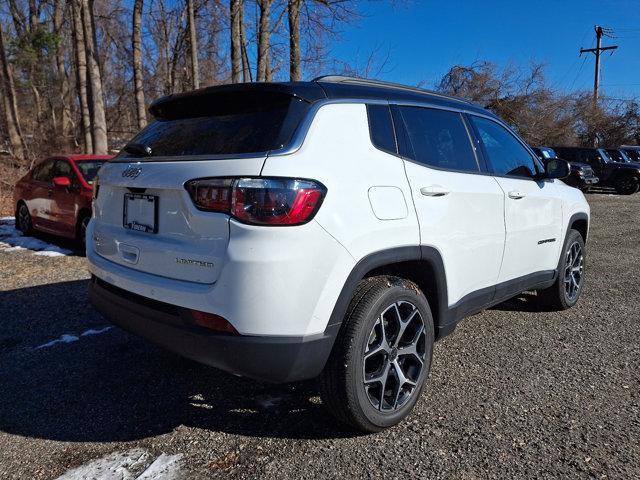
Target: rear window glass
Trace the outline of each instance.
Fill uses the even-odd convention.
[[[443,169],[466,172],[478,172],[479,168],[466,128],[459,113],[450,111],[418,107],[399,107],[403,118],[412,150],[408,155],[414,160],[425,165]]]
[[[157,109],[161,116],[139,133],[129,143],[145,149],[149,148],[151,153],[148,157],[202,155],[226,155],[258,153],[281,148],[289,144],[297,127],[307,111],[309,103],[289,95],[276,93],[265,94],[235,92],[222,95],[211,95],[201,98],[195,96],[177,100],[175,105],[170,104]],[[144,160],[144,156],[123,150],[117,158],[135,158]]]
[[[76,165],[80,171],[82,176],[88,183],[92,182],[95,178],[100,168],[104,165],[105,161],[92,161],[85,160],[76,162]]]

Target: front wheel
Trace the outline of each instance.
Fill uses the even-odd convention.
[[[434,338],[433,318],[426,298],[416,285],[409,281],[397,277],[379,276],[363,280],[358,286],[348,309],[335,345],[320,380],[322,399],[330,413],[346,424],[364,432],[376,432],[399,423],[410,413],[419,398],[430,369]]]
[[[640,185],[640,181],[637,177],[631,176],[623,176],[618,178],[615,182],[614,186],[617,193],[621,195],[629,195],[634,194],[639,191]]]
[[[542,305],[555,310],[564,310],[570,308],[576,304],[583,288],[586,262],[585,258],[586,256],[584,239],[578,231],[571,229],[569,232],[559,267],[556,281],[552,286],[544,290],[538,291],[538,295]]]

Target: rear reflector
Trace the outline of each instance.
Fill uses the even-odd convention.
[[[318,182],[312,180],[281,178],[260,178],[215,178],[191,180],[184,185],[197,208],[201,210],[225,213],[244,223],[256,225],[274,225],[287,226],[304,224],[311,220],[320,207],[327,189]]]
[[[238,335],[237,330],[224,318],[218,315],[194,310],[190,310],[191,315],[195,323],[200,326],[212,330],[231,334]]]

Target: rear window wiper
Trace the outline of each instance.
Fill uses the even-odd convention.
[[[153,152],[152,151],[151,147],[143,144],[137,143],[129,143],[122,149],[125,151],[132,154],[139,156],[151,156]]]

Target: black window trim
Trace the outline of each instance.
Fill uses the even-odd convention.
[[[483,157],[488,171],[491,176],[498,178],[504,178],[520,180],[529,180],[534,182],[547,181],[547,179],[532,177],[527,177],[515,175],[500,175],[495,172],[485,148],[480,138],[480,135],[470,116],[474,116],[491,121],[502,127],[518,141],[525,149],[531,157],[538,174],[542,174],[540,162],[537,156],[532,150],[529,145],[524,142],[507,124],[502,121],[484,115],[480,115],[472,112],[466,112],[465,115],[469,117],[468,120],[469,126],[471,127]]]
[[[492,174],[486,168],[486,161],[479,154],[479,152],[474,144],[474,140],[467,124],[465,116],[465,111],[436,105],[398,102],[390,103],[392,111],[392,119],[394,122],[394,128],[396,128],[396,137],[398,144],[399,155],[403,160],[427,169],[456,173],[487,176]],[[407,155],[407,152],[402,152],[400,148],[400,135],[402,135],[403,142],[406,143],[405,148],[413,148],[410,143],[400,107],[412,107],[436,110],[440,110],[458,114],[467,134],[470,146],[477,164],[479,170],[473,171],[440,167],[423,163],[416,160]],[[396,123],[396,119],[401,120]]]

